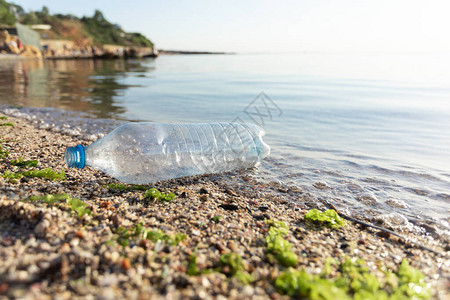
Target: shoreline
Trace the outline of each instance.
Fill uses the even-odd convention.
[[[443,257],[369,228],[347,222],[345,226],[336,230],[320,226],[312,226],[303,219],[305,213],[312,208],[323,209],[323,203],[305,203],[302,191],[294,187],[258,182],[244,171],[225,174],[197,176],[161,182],[150,185],[165,193],[175,193],[175,199],[169,202],[146,199],[143,191],[110,188],[119,182],[100,172],[89,168],[83,170],[69,169],[64,166],[64,148],[80,143],[91,144],[86,140],[78,140],[71,136],[36,128],[25,120],[7,116],[1,123],[11,122],[15,126],[0,126],[1,148],[11,153],[0,162],[1,173],[22,171],[19,167],[11,165],[11,160],[37,160],[39,170],[50,167],[59,173],[63,169],[68,178],[64,180],[53,180],[36,177],[25,177],[17,179],[0,178],[0,202],[1,254],[0,277],[6,280],[0,284],[0,298],[44,298],[51,295],[66,298],[88,296],[111,298],[163,297],[180,298],[288,298],[275,287],[274,281],[286,268],[267,259],[267,248],[265,241],[270,226],[267,220],[284,221],[290,228],[285,238],[292,246],[292,251],[299,258],[295,268],[313,274],[321,274],[328,257],[361,257],[376,274],[380,263],[395,271],[404,257],[425,275],[434,297],[444,299],[448,296],[449,274],[448,250],[435,245],[426,245],[447,252],[447,257]],[[132,229],[141,223],[149,230],[156,231],[160,230],[167,236],[185,235],[185,239],[176,244],[130,238],[127,246],[120,245],[120,228]],[[237,253],[242,260],[242,269],[255,280],[249,284],[243,284],[220,266],[221,255]],[[67,194],[71,197],[81,199],[90,213],[80,217],[71,210],[67,198],[51,204],[47,201],[20,201],[33,196],[44,196],[50,194]],[[196,260],[196,267],[199,271],[222,269],[194,275],[187,275],[193,256]]]
[[[159,51],[159,55],[234,55],[237,53],[233,52],[220,52],[202,51],[198,51],[178,50],[165,50],[161,49],[157,51]]]
[[[97,60],[101,60],[124,59],[133,59],[152,58],[156,58],[159,56],[157,55],[131,56],[122,56],[110,54],[98,55],[94,56],[90,55],[69,55],[47,56],[37,57],[23,56],[19,54],[4,54],[0,53],[0,61],[5,61],[6,60],[10,61],[15,60],[82,60],[86,59]]]
[[[22,56],[18,54],[6,54],[0,53],[0,61],[5,60],[17,60],[34,59],[41,59],[43,58],[38,58]]]

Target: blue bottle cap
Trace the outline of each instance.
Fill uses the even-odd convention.
[[[68,167],[76,167],[82,170],[85,166],[85,153],[84,149],[85,147],[80,144],[74,147],[67,147],[65,151],[65,161]]]

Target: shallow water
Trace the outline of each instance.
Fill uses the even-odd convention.
[[[77,135],[84,135],[94,141],[123,121],[192,122],[237,121],[259,123],[267,130],[266,140],[272,147],[272,154],[253,175],[264,181],[276,181],[300,187],[311,200],[328,199],[351,214],[381,217],[392,226],[422,232],[414,224],[423,225],[439,234],[448,235],[450,214],[450,56],[442,54],[341,54],[305,53],[303,54],[162,56],[154,60],[126,60],[17,61],[0,61],[0,103],[6,113],[32,119],[38,126]],[[24,108],[5,108],[18,105]]]

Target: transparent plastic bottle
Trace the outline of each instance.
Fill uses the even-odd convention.
[[[262,137],[266,132],[260,127],[253,124],[231,123],[195,123],[189,124],[167,123],[129,123],[120,126],[101,139],[88,146],[79,145],[66,148],[65,159],[68,166],[82,168],[89,166],[100,170],[123,182],[140,184],[187,176],[222,172],[252,167],[256,165],[270,153],[270,147],[262,141]]]

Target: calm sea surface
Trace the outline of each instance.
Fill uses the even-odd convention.
[[[36,119],[44,127],[51,127],[75,134],[107,131],[122,121],[197,122],[235,121],[257,123],[268,131],[265,139],[272,148],[272,154],[256,172],[255,176],[264,181],[276,181],[300,187],[311,200],[327,199],[354,216],[361,214],[383,219],[393,227],[412,228],[417,231],[413,224],[434,228],[439,235],[448,237],[450,217],[450,54],[342,54],[305,53],[301,54],[263,54],[168,56],[145,60],[126,60],[14,61],[0,61],[0,103],[4,112]],[[24,106],[18,109],[7,106]]]

